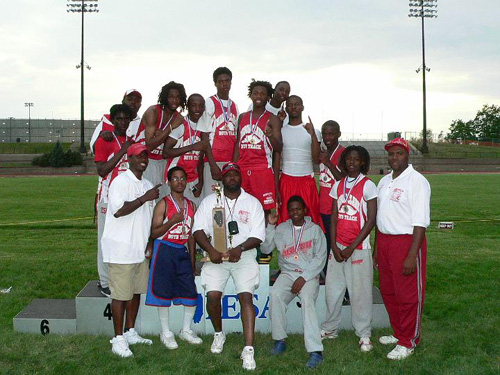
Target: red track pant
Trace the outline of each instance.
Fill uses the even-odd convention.
[[[395,337],[399,340],[398,344],[412,349],[420,342],[421,324],[425,293],[427,245],[425,237],[417,256],[417,264],[416,271],[411,275],[403,276],[403,265],[412,241],[412,235],[388,235],[377,232],[377,249],[380,289],[383,300],[388,313]]]

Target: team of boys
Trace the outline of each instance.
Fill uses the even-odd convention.
[[[419,341],[425,286],[426,249],[425,230],[430,220],[430,187],[426,179],[409,165],[409,144],[403,139],[395,139],[386,145],[392,172],[381,180],[377,188],[366,176],[370,163],[369,153],[361,146],[342,147],[338,142],[340,127],[335,121],[326,121],[320,134],[311,123],[302,122],[303,103],[300,97],[291,95],[289,82],[279,82],[274,89],[266,81],[251,81],[248,94],[252,102],[249,110],[239,116],[236,104],[229,98],[232,76],[230,69],[223,67],[215,70],[212,76],[218,93],[204,100],[198,93],[187,96],[181,84],[171,82],[162,88],[157,104],[148,108],[142,119],[137,115],[143,96],[136,90],[126,91],[122,104],[114,105],[95,130],[91,143],[100,180],[97,195],[98,231],[98,268],[101,292],[111,297],[115,337],[111,340],[113,352],[124,357],[132,356],[129,345],[139,343],[152,344],[151,340],[140,337],[134,327],[142,293],[146,295],[146,305],[157,306],[161,325],[161,341],[169,349],[177,349],[177,343],[169,325],[169,306],[184,305],[183,327],[178,337],[194,345],[203,341],[191,329],[197,302],[197,290],[194,282],[196,242],[211,260],[203,265],[200,276],[207,296],[207,310],[215,331],[211,352],[221,354],[225,340],[222,329],[221,300],[228,278],[232,277],[239,298],[245,345],[241,355],[244,369],[256,369],[253,346],[255,319],[253,293],[260,283],[256,248],[260,247],[262,260],[276,248],[281,272],[270,292],[270,313],[274,346],[270,354],[280,356],[286,349],[286,308],[296,295],[301,299],[305,344],[309,357],[306,365],[312,369],[322,363],[323,340],[337,338],[344,295],[349,290],[353,326],[363,353],[372,350],[371,334],[373,267],[379,270],[381,292],[395,335],[380,337],[380,343],[397,345],[386,357],[390,359],[403,359],[411,355]],[[227,251],[223,254],[213,247],[212,209],[217,204],[224,206],[228,225]],[[326,319],[320,326],[315,309],[320,273],[324,270],[326,274]],[[376,245],[372,255],[368,234],[377,223]],[[318,195],[312,163],[320,163],[320,189]],[[213,192],[219,180],[222,184],[222,193]],[[184,117],[177,111],[187,106],[188,115]]]

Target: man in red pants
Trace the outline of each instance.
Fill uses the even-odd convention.
[[[402,360],[411,355],[420,340],[422,314],[425,294],[426,264],[427,247],[425,235],[426,228],[430,223],[430,200],[431,190],[428,181],[408,163],[410,148],[407,141],[401,138],[397,138],[385,145],[392,173],[381,179],[378,185],[377,238],[373,262],[379,271],[380,289],[394,331],[394,335],[380,337],[379,342],[385,345],[396,344],[395,348],[386,357],[392,360]]]

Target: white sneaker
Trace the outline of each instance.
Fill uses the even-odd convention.
[[[196,333],[191,330],[181,330],[179,334],[179,338],[191,344],[196,344],[194,345],[202,344],[202,339],[197,336]]]
[[[222,352],[223,348],[226,338],[225,334],[221,331],[222,332],[217,332],[214,334],[214,338],[213,342],[211,346],[211,352],[215,354],[219,354]]]
[[[126,332],[123,335],[129,345],[138,344],[138,343],[143,344],[152,345],[152,340],[141,337],[133,327]]]
[[[112,344],[112,352],[122,357],[129,357],[133,356],[133,354],[129,348],[129,346],[126,340],[122,335],[119,335],[115,337],[109,342]]]
[[[242,368],[248,370],[255,370],[256,368],[256,363],[254,359],[254,348],[251,346],[245,346],[242,352],[241,357],[243,361]]]
[[[337,330],[329,331],[321,330],[321,338],[322,340],[329,339],[333,339],[338,338],[338,332]]]
[[[408,357],[413,353],[414,349],[410,349],[400,345],[396,345],[396,346],[392,351],[388,353],[387,358],[393,360],[402,360]]]
[[[360,348],[362,352],[368,352],[372,350],[373,348],[373,346],[371,342],[369,337],[362,337],[359,341]]]
[[[178,345],[175,339],[175,338],[174,334],[170,331],[166,331],[168,332],[162,332],[160,335],[161,342],[170,350],[173,350],[178,348]]]
[[[395,337],[393,335],[390,335],[386,336],[382,336],[379,338],[379,342],[384,345],[386,345],[397,344],[399,340]]]

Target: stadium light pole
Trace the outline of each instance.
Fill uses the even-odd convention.
[[[77,65],[76,68],[81,70],[81,113],[80,136],[80,153],[86,153],[86,149],[84,141],[84,70],[85,66],[89,71],[92,68],[84,62],[84,17],[85,13],[99,12],[97,1],[99,0],[67,0],[67,12],[77,13],[81,13],[81,57],[80,64]]]
[[[409,3],[410,10],[409,11],[408,17],[414,17],[421,18],[422,44],[422,66],[415,71],[418,73],[422,70],[423,84],[423,133],[422,154],[428,154],[427,135],[427,122],[426,99],[426,72],[430,71],[425,62],[425,37],[424,18],[437,18],[437,0],[410,0]]]
[[[28,130],[28,142],[31,143],[31,114],[30,116],[31,107],[35,106],[34,105],[34,103],[30,102],[26,102],[25,105],[25,107],[28,107],[29,113]]]

